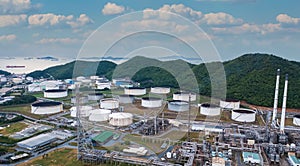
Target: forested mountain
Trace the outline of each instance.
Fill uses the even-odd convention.
[[[136,81],[141,83],[141,86],[147,87],[156,86],[164,86],[194,90],[198,89],[201,94],[211,96],[211,78],[218,80],[219,75],[225,72],[227,87],[222,90],[227,89],[227,97],[245,100],[250,103],[265,106],[272,106],[274,94],[276,70],[280,68],[281,72],[279,104],[281,105],[284,82],[284,75],[289,73],[289,80],[288,101],[287,106],[291,108],[300,108],[300,63],[284,59],[273,55],[263,54],[246,54],[235,59],[221,63],[222,62],[214,62],[206,64],[193,65],[182,60],[164,61],[137,56],[119,65],[107,61],[95,62],[88,62],[80,61],[76,63],[77,67],[76,76],[83,75],[89,75],[93,74],[100,75],[105,75],[109,78],[129,77]],[[34,77],[41,76],[46,77],[50,75],[57,79],[72,78],[75,61],[67,64],[49,68],[43,71],[38,71],[28,74]],[[213,73],[208,73],[207,67],[214,68]],[[195,87],[195,82],[198,82],[197,87]],[[223,63],[224,68],[220,67]]]
[[[9,75],[12,74],[6,71],[0,70],[0,75]]]

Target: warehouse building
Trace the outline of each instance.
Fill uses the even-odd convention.
[[[37,136],[27,139],[17,143],[18,146],[25,149],[32,151],[34,151],[46,145],[48,145],[56,141],[58,139],[54,135],[50,133],[45,133],[47,134],[41,134]]]

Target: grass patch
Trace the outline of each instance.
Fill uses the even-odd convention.
[[[31,106],[27,104],[25,105],[20,105],[8,106],[4,106],[0,107],[0,111],[7,112],[15,112],[20,113],[27,116],[37,119],[41,119],[47,117],[46,115],[40,115],[32,114],[31,111]]]
[[[0,134],[3,134],[4,136],[8,136],[15,133],[20,131],[26,128],[27,127],[29,126],[25,123],[23,122],[18,122],[16,123],[10,124],[10,126],[5,128],[2,130],[0,130]]]

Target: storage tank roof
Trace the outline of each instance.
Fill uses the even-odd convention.
[[[55,106],[63,104],[60,102],[36,102],[38,103],[33,103],[32,106],[36,107],[40,107]]]

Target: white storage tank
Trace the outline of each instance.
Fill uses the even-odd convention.
[[[18,84],[22,83],[23,81],[23,79],[21,78],[15,77],[17,78],[12,78],[13,83]]]
[[[88,117],[90,114],[90,110],[92,110],[92,106],[80,106],[80,116],[83,117]],[[77,110],[75,106],[73,107],[71,107],[70,112],[70,116],[73,117],[77,117]]]
[[[216,116],[220,115],[221,111],[221,108],[217,105],[208,103],[204,103],[200,105],[200,114],[208,116]]]
[[[151,93],[160,94],[166,94],[170,93],[170,88],[164,87],[152,87],[151,89]]]
[[[148,108],[154,108],[161,107],[162,105],[162,100],[161,98],[149,97],[144,97],[143,99],[142,97],[141,106]]]
[[[293,118],[293,124],[297,126],[300,126],[300,113],[299,115],[295,115]]]
[[[90,84],[92,81],[89,79],[84,79],[80,81],[85,84]]]
[[[196,94],[191,92],[177,92],[173,94],[173,100],[180,100],[189,102],[189,97],[191,101],[196,101]]]
[[[53,89],[49,90],[45,90],[44,93],[44,97],[47,98],[60,98],[68,96],[68,94],[67,90],[57,89]]]
[[[90,79],[92,80],[96,80],[100,77],[98,76],[90,76]]]
[[[4,76],[0,76],[0,82],[7,82],[7,78]]]
[[[80,81],[80,82],[86,78],[83,76],[78,76],[77,78],[76,76],[76,81]]]
[[[113,98],[104,98],[106,99],[101,99],[100,102],[100,107],[104,109],[118,109],[119,107],[119,101],[117,99]]]
[[[97,82],[96,85],[96,89],[102,90],[107,89],[111,89],[111,82]]]
[[[120,103],[128,104],[133,103],[135,98],[134,97],[133,95],[119,95],[118,98]]]
[[[86,96],[80,96],[79,99],[79,101],[81,104],[89,102],[88,101],[88,97]],[[76,97],[74,96],[72,97],[71,98],[71,102],[72,104],[76,104]]]
[[[171,100],[173,101],[169,101],[168,104],[168,110],[178,112],[188,111],[189,109],[189,103],[187,101],[177,100]]]
[[[129,88],[124,88],[124,94],[129,95],[139,96],[144,95],[146,94],[146,90],[145,88],[137,87],[127,87]]]
[[[58,89],[66,89],[66,84],[64,82],[51,80],[49,81],[45,81],[40,83],[40,85],[42,89],[43,90]]]
[[[38,92],[42,91],[42,89],[40,85],[41,84],[37,82],[35,83],[34,83],[27,85],[27,88],[28,92]]]
[[[103,109],[94,109],[96,110],[91,110],[90,113],[89,117],[89,121],[93,121],[98,122],[107,121],[109,118],[110,113],[111,115],[111,110]]]
[[[235,99],[228,99],[224,100],[220,100],[220,107],[224,109],[239,109],[240,107],[240,101]]]
[[[104,98],[104,97],[103,93],[90,93],[92,94],[88,94],[88,100],[97,101]]]
[[[109,122],[111,125],[120,127],[125,126],[131,125],[133,122],[133,115],[129,113],[123,113],[117,112],[119,113],[113,113],[109,115]]]
[[[31,106],[31,113],[36,114],[51,114],[58,113],[62,111],[63,111],[63,104],[60,102],[36,102],[38,103],[33,103]]]
[[[231,111],[231,119],[235,121],[242,122],[254,122],[256,117],[256,111],[249,109],[245,109],[241,108],[239,109],[235,109]]]

